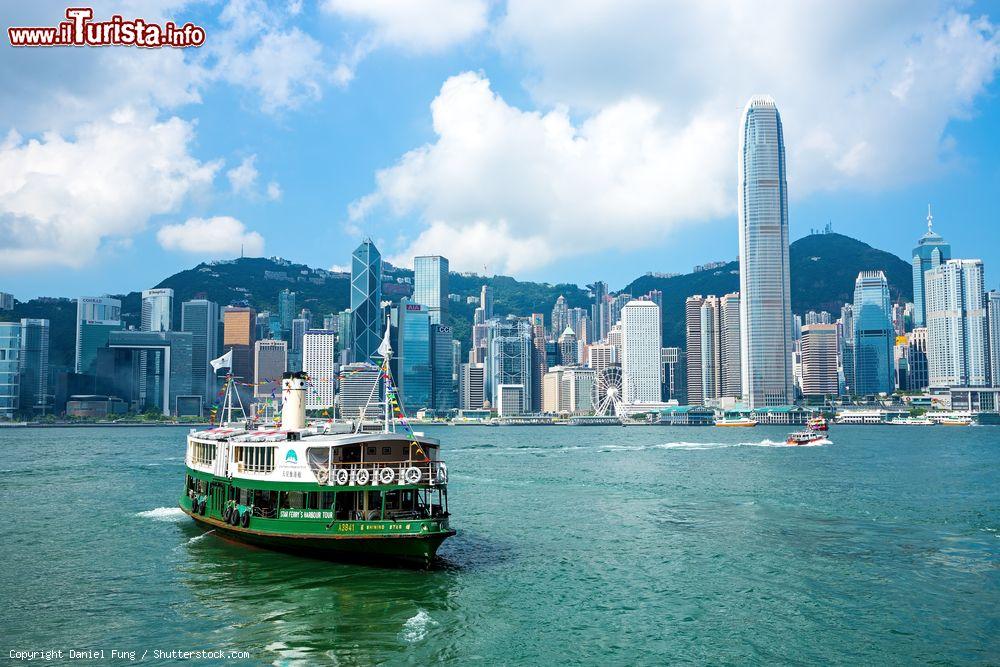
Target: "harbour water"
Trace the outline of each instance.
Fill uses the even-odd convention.
[[[428,436],[440,437],[450,472],[449,496],[457,536],[444,543],[441,564],[429,572],[336,564],[250,548],[203,533],[175,507],[182,486],[184,429],[7,429],[0,433],[0,510],[4,522],[0,579],[0,649],[5,658],[10,650],[99,650],[172,651],[246,651],[241,663],[423,664],[439,660],[459,664],[872,663],[997,664],[1000,658],[1000,427],[831,427],[829,445],[790,448],[781,444],[787,428],[579,427],[454,427],[423,427]]]

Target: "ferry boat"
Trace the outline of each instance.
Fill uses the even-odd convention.
[[[817,432],[807,430],[807,431],[794,432],[788,435],[786,441],[786,445],[808,445],[825,439],[825,436]]]
[[[973,420],[969,417],[944,417],[939,419],[937,423],[943,426],[970,426],[973,424]]]
[[[446,464],[440,458],[440,442],[411,431],[402,413],[388,370],[389,351],[385,353],[382,377],[384,418],[381,433],[364,432],[359,426],[351,433],[340,433],[328,422],[305,423],[305,395],[308,378],[303,372],[283,374],[281,426],[255,429],[249,422],[233,422],[233,381],[227,381],[226,403],[230,420],[206,431],[192,431],[187,439],[185,488],[178,505],[201,527],[234,540],[264,547],[322,557],[369,562],[394,561],[429,566],[442,542],[457,532],[449,526]],[[397,415],[403,431],[396,430]]]
[[[723,418],[715,420],[714,425],[718,427],[754,427],[758,425],[758,422],[748,417],[739,417],[737,418]]]
[[[829,425],[827,420],[821,416],[810,418],[807,422],[807,428],[812,431],[825,432],[829,430]]]
[[[929,426],[934,425],[934,422],[925,417],[917,417],[909,416],[907,417],[898,417],[887,421],[886,423],[892,425],[921,426]]]

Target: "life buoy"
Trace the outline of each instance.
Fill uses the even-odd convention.
[[[350,475],[347,469],[341,468],[336,470],[334,477],[337,485],[342,486],[346,486],[350,479]]]
[[[355,479],[355,484],[363,486],[367,485],[370,479],[370,474],[369,470],[365,469],[361,469],[356,472]]]
[[[386,485],[391,484],[395,479],[395,471],[391,468],[386,467],[380,469],[378,473],[378,480],[380,484]]]
[[[403,481],[408,484],[415,484],[419,482],[421,478],[422,474],[418,467],[409,467],[404,471],[403,476]]]
[[[443,461],[438,464],[437,472],[436,481],[440,483],[446,483],[448,474],[446,465]]]

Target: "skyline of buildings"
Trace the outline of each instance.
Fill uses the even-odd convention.
[[[682,296],[653,289],[639,297],[624,291],[613,294],[600,279],[589,285],[589,301],[581,308],[561,294],[553,302],[548,325],[543,311],[523,316],[510,314],[508,302],[496,315],[492,284],[481,284],[478,297],[450,293],[449,259],[438,254],[414,257],[412,280],[384,263],[374,243],[366,238],[352,253],[349,308],[320,316],[301,306],[298,293],[287,287],[276,292],[276,314],[238,301],[225,307],[201,298],[181,302],[178,328],[173,288],[153,288],[141,292],[139,331],[125,328],[121,300],[110,297],[77,298],[75,377],[60,383],[60,396],[88,386],[118,392],[131,409],[183,414],[196,401],[199,414],[212,400],[218,379],[207,363],[225,350],[233,352],[231,374],[242,381],[240,392],[262,399],[275,397],[275,379],[284,371],[308,368],[326,382],[312,409],[325,409],[357,399],[365,375],[338,388],[336,379],[343,368],[363,369],[378,363],[384,326],[396,353],[391,362],[404,408],[412,412],[491,408],[506,417],[554,409],[573,415],[598,403],[598,386],[620,376],[622,401],[629,406],[659,406],[666,401],[754,410],[837,396],[877,396],[899,390],[931,391],[1000,385],[1000,292],[986,293],[981,260],[951,258],[952,247],[935,231],[929,206],[926,230],[912,253],[913,303],[892,302],[885,271],[865,270],[856,277],[853,300],[843,304],[838,320],[827,310],[791,311],[786,163],[782,121],[773,98],[757,95],[747,102],[739,127],[738,196],[739,292],[685,296],[685,348],[664,346],[665,302]],[[0,377],[0,391],[13,396],[13,409],[0,401],[0,415],[28,406],[45,411],[51,395],[47,321],[27,318],[7,328],[9,355],[18,361]],[[468,339],[456,340],[450,303],[475,307]],[[697,267],[706,272],[725,266],[722,262]],[[589,386],[590,403],[577,395]]]

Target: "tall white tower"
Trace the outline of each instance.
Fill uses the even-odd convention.
[[[739,259],[740,263],[741,376],[743,400],[750,408],[787,404],[793,401],[792,358],[787,190],[785,154],[781,119],[773,99],[767,96],[754,96],[746,106],[742,115],[738,162]]]

